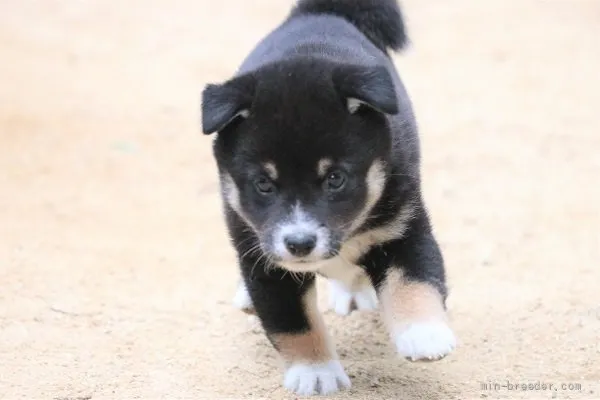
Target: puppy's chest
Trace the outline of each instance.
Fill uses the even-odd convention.
[[[349,288],[351,288],[358,284],[366,275],[364,268],[356,263],[372,246],[375,238],[372,234],[365,234],[354,238],[350,242],[343,246],[339,256],[323,262],[318,270],[318,274],[327,278],[336,280],[342,282]]]
[[[320,275],[326,278],[336,280],[343,283],[348,287],[352,287],[357,280],[365,273],[363,268],[355,264],[350,263],[343,260],[339,257],[329,260],[322,265],[317,272]]]

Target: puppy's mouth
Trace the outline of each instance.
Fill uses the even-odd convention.
[[[294,257],[282,256],[275,254],[271,254],[271,260],[276,262],[296,264],[308,264],[323,261],[329,260],[337,255],[337,253],[332,252],[320,256],[312,255],[304,257]]]
[[[274,257],[273,259],[276,264],[283,268],[293,272],[315,272],[322,268],[328,261],[336,256],[338,252],[332,251],[320,257],[316,258],[288,258]]]
[[[277,259],[277,257],[275,260],[282,263],[293,264],[309,264],[318,263],[324,261],[326,261],[332,258],[337,254],[334,253],[330,253],[318,258],[303,258],[289,259],[281,258]]]
[[[309,264],[315,261],[305,260],[291,260],[293,261],[288,261],[288,263],[295,264]]]

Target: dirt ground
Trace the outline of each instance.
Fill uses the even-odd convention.
[[[275,353],[254,323],[230,305],[237,279],[235,260],[224,229],[210,138],[200,134],[199,98],[203,84],[228,78],[252,45],[286,15],[290,1],[131,0],[127,2],[38,0],[0,1],[0,399],[292,399],[281,387],[282,376]],[[325,314],[354,387],[334,397],[363,399],[600,398],[600,114],[600,4],[593,0],[546,1],[458,0],[452,2],[407,0],[403,2],[413,46],[396,60],[413,98],[422,132],[424,191],[447,262],[451,292],[448,306],[460,346],[448,358],[436,363],[411,363],[396,356],[376,313],[354,313],[346,318]]]

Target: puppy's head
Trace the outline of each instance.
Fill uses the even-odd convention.
[[[225,203],[240,216],[259,238],[262,251],[278,264],[293,271],[314,271],[319,261],[336,256],[341,246],[365,221],[371,209],[380,197],[385,185],[391,138],[386,115],[397,114],[398,108],[393,80],[385,68],[334,64],[321,61],[296,60],[266,66],[221,84],[208,84],[203,93],[202,110],[204,134],[218,132],[213,151],[221,174]]]

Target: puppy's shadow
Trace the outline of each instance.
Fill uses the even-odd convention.
[[[397,354],[386,329],[378,313],[355,311],[345,317],[340,317],[328,311],[327,316],[328,324],[335,339],[340,358],[352,382],[352,387],[350,391],[352,398],[367,399],[373,398],[382,399],[438,399],[454,398],[456,394],[449,390],[452,386],[442,372],[443,368],[437,367],[438,362],[410,362]]]
[[[403,368],[396,368],[378,363],[358,363],[348,366],[347,371],[352,381],[352,387],[349,393],[352,398],[368,399],[372,398],[383,399],[403,399],[407,400],[434,399],[446,399],[455,397],[456,393],[452,393],[446,389],[448,385],[438,376],[421,372],[415,369]]]

